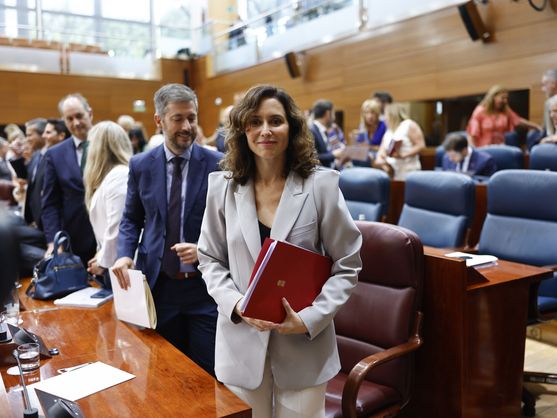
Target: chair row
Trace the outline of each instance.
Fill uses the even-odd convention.
[[[492,176],[487,185],[487,215],[481,230],[478,248],[480,253],[492,254],[502,259],[540,266],[557,264],[557,172],[526,170],[503,170]],[[475,182],[468,176],[454,172],[418,171],[409,175],[405,183],[404,203],[398,224],[417,233],[424,245],[441,248],[464,247],[472,224],[475,208]],[[389,200],[389,178],[382,171],[370,168],[351,168],[341,172],[340,185],[353,219],[377,221],[384,220]],[[557,310],[557,275],[551,280],[547,280],[539,287],[539,311]]]
[[[491,145],[479,149],[480,151],[485,152],[491,155],[495,161],[497,167],[497,171],[509,169],[520,169],[525,168],[524,155],[521,149],[517,147],[505,145]],[[557,171],[557,146],[554,144],[538,144],[532,148],[529,157],[528,168],[534,170],[544,170]],[[435,159],[435,167],[439,169],[442,165],[442,161],[445,153],[444,147],[441,145],[436,148]]]

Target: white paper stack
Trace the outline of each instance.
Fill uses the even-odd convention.
[[[496,264],[498,257],[491,255],[483,255],[473,254],[461,252],[453,252],[444,255],[450,257],[462,259],[466,260],[466,267],[473,267],[477,268],[490,266]]]
[[[39,389],[43,391],[72,401],[76,401],[92,394],[113,386],[134,378],[134,375],[121,370],[101,362],[95,362],[84,367],[43,380],[28,387],[30,389]]]

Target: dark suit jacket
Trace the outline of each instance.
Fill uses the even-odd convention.
[[[314,139],[315,147],[317,151],[319,159],[322,165],[327,167],[331,167],[335,159],[332,152],[328,151],[327,146],[322,137],[319,129],[315,123],[311,123],[310,130],[313,135]]]
[[[481,176],[490,176],[495,173],[497,169],[496,164],[493,158],[489,154],[476,150],[472,150],[469,164],[467,174]],[[446,153],[443,158],[442,166],[443,170],[456,171],[456,164],[450,160]]]
[[[130,160],[127,195],[125,207],[120,227],[118,242],[118,257],[126,256],[133,259],[136,249],[138,249],[137,268],[143,271],[153,289],[160,271],[164,248],[167,212],[166,167],[164,148],[160,145],[152,150],[135,156]],[[185,204],[183,210],[183,220],[184,236],[187,242],[197,243],[199,237],[202,219],[204,214],[206,202],[208,173],[217,171],[222,154],[193,144],[188,168]],[[138,246],[139,237],[142,229],[144,229],[141,241]]]
[[[85,261],[95,256],[96,242],[85,204],[85,191],[80,169],[77,159],[75,145],[71,137],[48,149],[44,157],[44,171],[43,190],[41,202],[42,206],[42,212],[41,217],[47,242],[52,242],[57,230],[66,230],[70,236],[73,252],[80,256]]]
[[[12,179],[12,174],[8,166],[8,161],[1,158],[0,159],[0,180],[6,180],[11,181]]]
[[[44,157],[38,150],[33,156],[27,168],[28,175],[27,180],[27,187],[24,213],[26,222],[29,223],[35,222],[38,227],[42,230],[41,213],[41,192],[44,175]]]

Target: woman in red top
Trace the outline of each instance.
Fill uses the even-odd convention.
[[[494,144],[504,144],[504,137],[505,133],[513,131],[516,126],[521,125],[531,129],[541,130],[540,126],[523,118],[522,118],[512,110],[508,104],[508,90],[500,86],[496,85],[491,87],[481,102],[475,109],[468,123],[467,131],[471,138],[473,146],[477,147],[481,147]]]

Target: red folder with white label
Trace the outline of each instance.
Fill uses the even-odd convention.
[[[252,272],[249,286],[240,309],[244,316],[279,323],[284,321],[286,313],[282,304],[282,298],[286,298],[292,308],[297,312],[311,305],[321,291],[322,287],[331,275],[332,262],[330,258],[287,242],[277,241],[267,238],[264,242]]]

